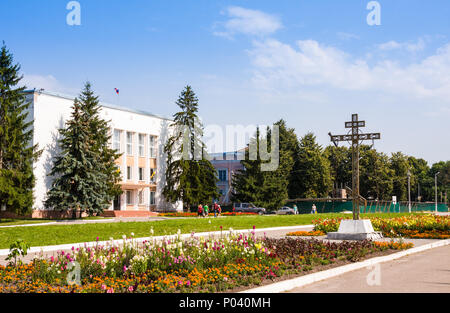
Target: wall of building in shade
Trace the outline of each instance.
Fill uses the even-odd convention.
[[[242,166],[241,161],[245,156],[245,150],[239,150],[239,151],[219,153],[210,154],[211,162],[217,171],[219,180],[217,183],[217,187],[221,195],[218,203],[224,204],[228,204],[232,201],[230,199],[232,191],[231,187],[233,175],[234,175],[240,170],[244,169],[243,164]]]
[[[170,135],[170,126],[171,120],[147,113],[119,107],[109,104],[101,103],[100,117],[110,122],[111,136],[111,146],[124,154],[116,161],[122,174],[122,188],[124,193],[111,204],[109,211],[169,211],[182,210],[182,203],[167,203],[161,193],[164,183],[164,177],[166,160],[161,148]],[[64,127],[65,123],[71,116],[74,97],[48,92],[26,91],[27,100],[31,102],[28,118],[33,120],[33,144],[38,144],[39,149],[43,149],[42,155],[34,165],[34,173],[36,177],[36,183],[34,191],[35,203],[33,209],[37,211],[46,210],[43,203],[54,178],[47,176],[53,165],[53,161],[60,151],[57,142],[59,135],[58,129]]]

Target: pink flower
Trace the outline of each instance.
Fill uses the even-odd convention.
[[[128,289],[129,292],[133,292],[134,288],[133,286],[129,286]]]
[[[107,286],[103,284],[101,286],[101,290],[106,290],[107,288]]]
[[[111,288],[107,290],[107,293],[114,293],[114,290],[115,289]]]

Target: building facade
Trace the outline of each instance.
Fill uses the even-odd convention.
[[[231,199],[230,199],[232,191],[231,185],[233,176],[236,172],[240,170],[244,170],[241,160],[245,158],[245,151],[244,150],[240,151],[219,153],[210,154],[211,162],[216,169],[219,181],[216,183],[220,196],[219,203],[225,205],[231,203]]]
[[[122,175],[121,183],[123,194],[115,199],[111,204],[109,211],[124,212],[139,212],[174,211],[182,209],[182,205],[167,203],[161,194],[165,180],[165,166],[166,160],[162,148],[169,136],[171,120],[147,113],[119,107],[101,102],[100,117],[109,122],[111,134],[111,146],[121,152],[122,156],[116,161]],[[46,210],[44,203],[47,192],[51,187],[53,180],[48,174],[52,168],[54,159],[59,153],[58,141],[59,137],[59,129],[65,127],[65,123],[71,116],[74,97],[43,91],[33,91],[26,91],[27,100],[31,102],[29,116],[33,121],[33,144],[37,144],[43,151],[42,155],[34,165],[34,172],[36,179],[34,194],[35,200],[33,210],[37,212]]]

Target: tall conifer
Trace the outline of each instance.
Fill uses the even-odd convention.
[[[33,203],[33,190],[35,179],[33,172],[33,162],[39,157],[40,153],[37,148],[37,145],[33,146],[33,131],[32,126],[33,122],[28,115],[28,111],[30,103],[26,101],[24,93],[25,87],[19,87],[18,85],[23,76],[19,76],[20,65],[13,63],[13,57],[4,44],[3,45],[0,52],[0,209],[15,213],[19,215],[24,215],[31,212]]]

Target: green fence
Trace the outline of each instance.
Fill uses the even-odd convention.
[[[318,213],[338,213],[346,211],[352,211],[352,202],[350,201],[342,202],[344,201],[319,201],[315,202],[311,201],[299,201],[295,202],[288,202],[286,205],[292,208],[295,203],[300,214],[310,214],[312,206],[315,203]],[[408,202],[399,202],[394,205],[391,201],[368,201],[367,206],[361,205],[360,208],[360,213],[400,213],[409,212]],[[428,202],[426,203],[419,203],[415,202],[411,204],[411,212],[435,212],[435,203]],[[438,203],[437,212],[449,212],[449,206],[445,203]]]

